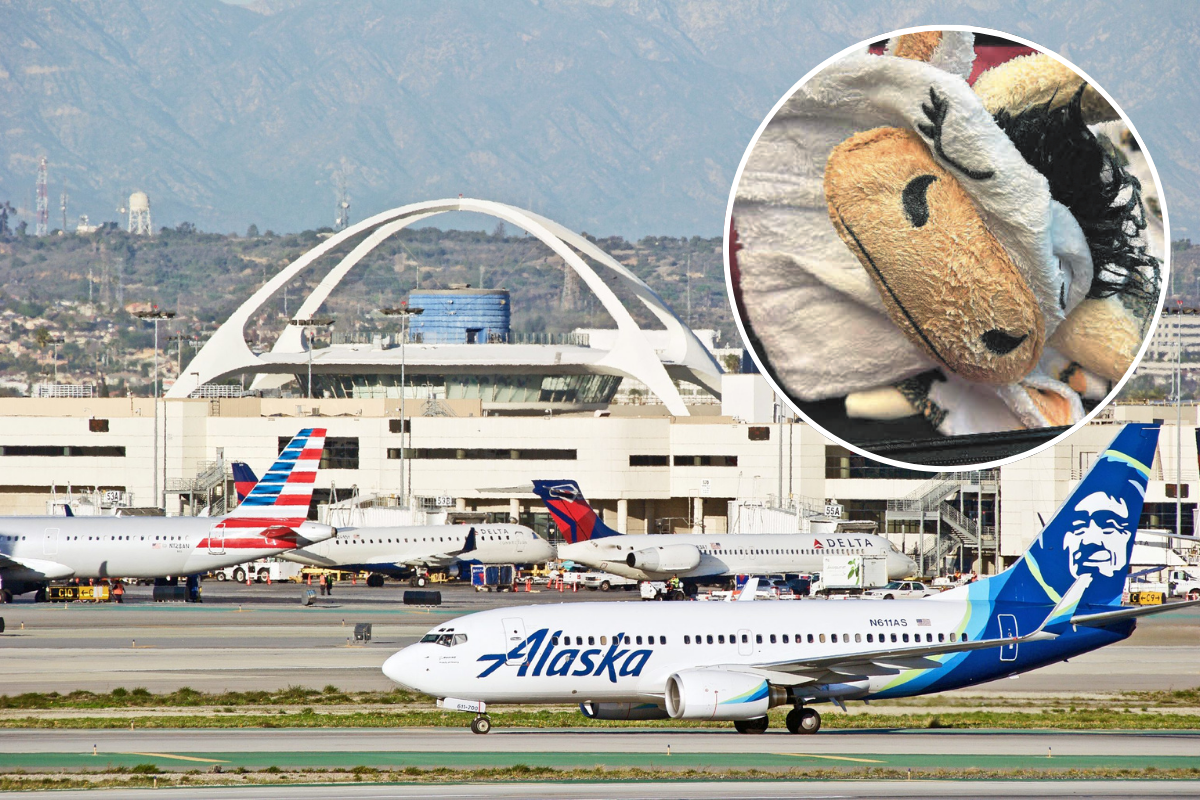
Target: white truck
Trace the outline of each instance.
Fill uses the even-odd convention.
[[[826,555],[823,560],[823,567],[819,582],[813,586],[813,594],[827,594],[834,593],[859,594],[865,590],[886,585],[888,581],[887,568],[887,557],[883,555]]]
[[[212,571],[210,575],[220,581],[229,581],[244,583],[249,579],[259,583],[274,582],[296,579],[301,573],[304,565],[273,558],[267,558]]]
[[[1182,596],[1189,600],[1200,600],[1200,569],[1194,568],[1178,568],[1170,570],[1168,578],[1169,592],[1170,596]]]

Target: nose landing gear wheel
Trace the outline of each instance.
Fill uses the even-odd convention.
[[[821,723],[820,714],[813,709],[801,707],[795,707],[787,714],[786,725],[789,731],[794,734],[813,734],[819,731]]]
[[[760,734],[765,732],[768,728],[769,724],[769,720],[767,716],[749,720],[739,720],[735,721],[735,728],[739,734]]]
[[[472,720],[470,727],[473,733],[478,734],[486,734],[490,731],[491,725],[489,717],[485,715],[481,715]]]

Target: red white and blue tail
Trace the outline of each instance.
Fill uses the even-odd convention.
[[[326,428],[303,429],[286,445],[276,461],[226,519],[241,519],[261,521],[265,525],[298,525],[307,518],[326,436]]]

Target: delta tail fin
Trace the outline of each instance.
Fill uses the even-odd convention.
[[[532,489],[545,504],[566,542],[572,544],[621,534],[606,525],[587,502],[577,482],[570,480],[534,480]]]
[[[237,497],[239,503],[243,502],[253,489],[258,482],[258,479],[251,467],[244,462],[233,462],[231,466],[234,480]]]
[[[1105,606],[1120,605],[1158,440],[1159,424],[1125,424],[1015,566],[988,581],[998,581],[995,601],[1058,605],[1074,586],[1077,594],[1070,610],[1073,615],[1075,606]],[[1080,586],[1080,578],[1090,579]]]
[[[227,515],[226,519],[241,518],[254,520],[299,521],[307,519],[321,457],[323,453],[326,429],[322,428],[302,429],[283,449],[277,460],[249,492],[241,503]]]

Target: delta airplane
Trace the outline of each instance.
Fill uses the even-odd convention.
[[[263,479],[231,513],[220,517],[0,517],[0,602],[11,602],[13,595],[34,591],[36,601],[44,600],[48,581],[74,578],[154,578],[194,574],[249,561],[329,539],[337,534],[334,527],[306,520],[324,444],[326,429],[303,429],[290,441]]]
[[[456,571],[460,562],[488,564],[541,564],[554,558],[553,546],[523,525],[498,523],[494,524],[381,527],[340,527],[338,538],[282,554],[280,558],[309,566],[369,572],[368,586],[382,586],[385,574],[403,578],[413,576],[419,585],[426,585],[421,569],[444,569]],[[257,481],[252,468],[241,462],[234,462],[233,469],[236,489],[240,496],[250,491]]]
[[[1128,638],[1139,616],[1182,608],[1200,601],[1161,606],[1121,607],[1122,594],[1159,434],[1158,425],[1126,424],[1018,562],[1004,572],[927,599],[880,602],[862,600],[780,603],[580,603],[501,608],[447,621],[388,659],[382,670],[391,680],[437,698],[440,707],[476,713],[471,729],[480,734],[489,730],[488,703],[534,704],[579,702],[584,715],[605,719],[704,719],[733,721],[738,732],[755,733],[767,729],[769,708],[790,705],[785,724],[792,733],[815,733],[821,718],[811,704],[914,696],[974,685],[1058,662]]]
[[[826,555],[885,555],[889,581],[915,574],[919,565],[897,550],[886,537],[857,533],[821,534],[658,534],[627,536],[607,527],[587,502],[574,480],[534,481],[534,492],[543,500],[566,542],[558,546],[558,558],[638,580],[657,580],[677,576],[688,584],[700,579],[745,574],[821,572]]]

